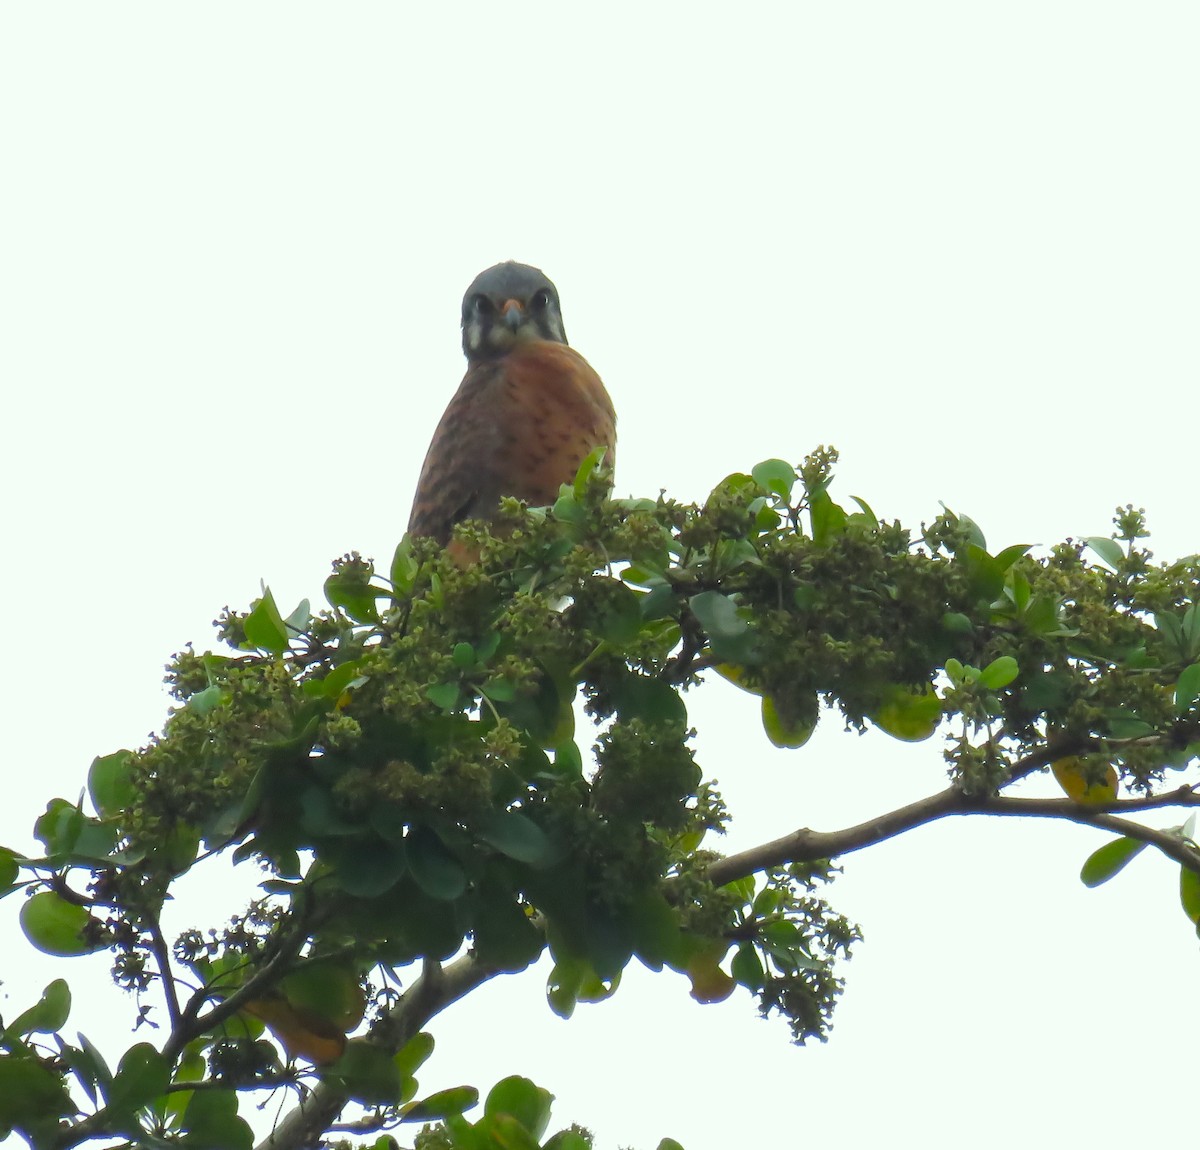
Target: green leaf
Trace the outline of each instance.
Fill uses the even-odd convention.
[[[815,729],[819,718],[819,702],[814,692],[799,701],[803,705],[797,706],[793,700],[785,710],[786,717],[781,712],[780,705],[772,695],[762,695],[760,707],[762,725],[771,743],[779,748],[794,749],[805,745]]]
[[[648,622],[660,619],[678,618],[680,603],[678,596],[669,584],[659,584],[641,595],[638,605],[642,620]]]
[[[1121,739],[1143,738],[1155,734],[1155,727],[1133,712],[1119,708],[1106,708],[1104,713],[1109,735],[1114,738]]]
[[[99,1087],[103,1096],[107,1098],[110,1090],[113,1077],[112,1073],[101,1053],[84,1034],[78,1032],[79,1052],[81,1056],[78,1060],[77,1077],[86,1076],[87,1080]]]
[[[1062,599],[1045,595],[1032,596],[1021,616],[1021,620],[1026,629],[1036,634],[1047,635],[1070,635],[1076,633],[1064,627],[1061,619]]]
[[[305,680],[302,688],[306,696],[313,698],[321,698],[336,701],[349,689],[358,686],[367,681],[367,677],[360,674],[363,663],[362,659],[352,659],[338,665],[322,678]]]
[[[861,511],[851,514],[848,518],[848,523],[868,527],[872,530],[878,529],[879,521],[871,506],[864,500],[856,496],[850,497],[859,507]]]
[[[16,860],[18,856],[11,849],[0,847],[0,898],[11,891],[18,879],[20,868]]]
[[[1172,658],[1187,662],[1192,661],[1188,636],[1185,632],[1182,619],[1164,611],[1155,614],[1154,619],[1156,627],[1163,637],[1171,653]]]
[[[542,748],[555,746],[574,735],[574,716],[571,704],[575,684],[557,681],[554,676],[543,668],[537,679],[533,694],[520,694],[511,701],[496,703],[497,710],[517,728],[527,733],[531,743]]]
[[[683,1146],[675,1140],[671,1138],[662,1138],[655,1150],[684,1150]]]
[[[505,703],[512,702],[516,697],[517,693],[514,684],[506,679],[499,677],[490,679],[479,686],[479,691],[494,703]]]
[[[750,623],[738,612],[738,608],[728,596],[716,591],[706,591],[692,596],[689,601],[692,613],[707,633],[714,653],[724,662],[745,663],[756,661],[756,639]]]
[[[107,946],[107,942],[96,928],[97,924],[83,907],[68,902],[52,891],[41,891],[27,900],[20,910],[20,923],[29,942],[42,952],[58,956],[77,956],[92,953]]]
[[[474,1128],[485,1133],[487,1138],[496,1145],[503,1146],[505,1150],[542,1150],[540,1144],[532,1134],[528,1132],[519,1120],[511,1115],[502,1113],[480,1119]]]
[[[579,525],[585,523],[588,517],[588,510],[580,501],[571,488],[564,485],[559,496],[552,505],[551,512],[554,518],[560,522],[568,524]]]
[[[584,981],[590,970],[585,961],[565,955],[558,956],[547,980],[547,1001],[554,1013],[567,1020],[571,1017],[578,1002]]]
[[[539,958],[547,943],[517,900],[516,893],[485,881],[474,903],[472,921],[472,935],[476,952],[482,961],[499,970],[514,972],[525,969]]]
[[[46,810],[34,823],[34,834],[45,846],[49,856],[65,856],[72,850],[82,830],[85,817],[77,806],[60,798],[54,798],[47,803]]]
[[[1016,679],[1019,673],[1019,669],[1016,659],[1010,656],[1002,656],[995,659],[984,668],[980,674],[979,679],[980,684],[990,690],[995,690],[1005,687]]]
[[[1185,612],[1182,620],[1181,629],[1186,659],[1194,659],[1200,655],[1200,611],[1194,602]]]
[[[402,594],[410,592],[415,582],[416,576],[420,566],[412,556],[412,546],[411,539],[406,535],[396,547],[390,567],[389,578],[396,592]]]
[[[942,615],[942,627],[948,634],[959,635],[970,635],[974,633],[974,625],[969,617],[963,614],[955,612],[948,612]]]
[[[592,1145],[590,1139],[585,1138],[574,1130],[566,1129],[559,1131],[544,1144],[544,1150],[592,1150]]]
[[[1123,836],[1104,845],[1090,855],[1081,868],[1080,878],[1083,883],[1090,888],[1096,887],[1110,880],[1134,858],[1146,848],[1146,843]]]
[[[621,577],[624,582],[633,584],[637,586],[654,587],[665,585],[662,569],[651,565],[646,560],[631,565],[622,570]]]
[[[1178,679],[1175,690],[1175,701],[1176,713],[1181,716],[1187,713],[1200,695],[1200,663],[1194,663],[1182,671]]]
[[[382,1106],[398,1104],[402,1092],[403,1076],[392,1055],[381,1047],[357,1041],[349,1043],[342,1057],[323,1071],[322,1077],[344,1088],[351,1098],[368,1106]]]
[[[76,1079],[93,1106],[99,1104],[96,1089],[96,1075],[89,1056],[82,1050],[66,1043],[61,1036],[56,1034],[55,1038],[61,1061]]]
[[[765,986],[765,972],[760,959],[753,945],[746,943],[741,943],[731,963],[731,973],[734,980],[754,992],[760,991]]]
[[[516,1119],[526,1131],[536,1139],[540,1139],[548,1125],[553,1097],[546,1089],[536,1086],[531,1080],[514,1074],[502,1080],[493,1087],[485,1100],[484,1111],[488,1118],[504,1113]]]
[[[612,689],[613,701],[622,720],[639,719],[649,723],[686,723],[687,715],[685,703],[675,689],[661,680],[656,678],[630,673],[617,680]]]
[[[1180,875],[1180,899],[1183,910],[1193,924],[1200,924],[1200,876],[1194,871],[1186,867],[1181,866]]]
[[[712,565],[714,569],[723,572],[732,571],[747,564],[761,566],[761,559],[753,543],[747,538],[721,539],[712,549]]]
[[[76,1109],[60,1077],[41,1061],[31,1057],[18,1057],[0,1052],[0,1141],[6,1131],[16,1129],[41,1135],[32,1144],[37,1147],[50,1146],[58,1117],[75,1113]]]
[[[938,727],[942,714],[942,702],[931,684],[917,692],[895,685],[884,692],[884,701],[874,713],[868,714],[873,722],[887,733],[900,740],[911,742],[921,741],[930,737]]]
[[[129,750],[120,750],[106,756],[95,758],[89,769],[87,786],[93,806],[102,817],[111,818],[126,808],[132,800],[134,793],[131,774],[133,755]]]
[[[845,532],[846,522],[846,512],[834,502],[824,489],[810,496],[810,515],[813,541],[818,544],[824,544]]]
[[[581,499],[586,495],[590,479],[595,471],[601,467],[606,456],[612,445],[600,445],[593,449],[585,458],[580,465],[573,480],[572,489],[576,497]]]
[[[782,501],[787,502],[790,498],[792,489],[797,478],[795,469],[792,465],[781,459],[768,459],[756,465],[752,470],[751,474],[756,483],[765,490],[779,497]]]
[[[417,1034],[405,1044],[393,1059],[400,1073],[406,1078],[410,1078],[431,1055],[435,1047],[435,1041],[432,1034],[422,1031]]]
[[[432,685],[426,688],[426,696],[437,706],[446,712],[452,711],[459,701],[460,691],[458,684],[454,683],[443,683]]]
[[[474,667],[476,660],[474,648],[469,642],[457,642],[452,650],[451,655],[451,661],[458,668],[464,670]]]
[[[356,623],[365,624],[378,623],[379,617],[376,600],[389,594],[386,588],[372,584],[362,571],[352,569],[336,571],[325,580],[324,589],[325,597],[331,605],[342,610]]]
[[[71,995],[69,987],[65,980],[57,979],[46,986],[39,1002],[22,1013],[8,1025],[7,1032],[11,1035],[22,1035],[35,1032],[40,1033],[52,1033],[58,1031],[67,1021],[71,1004]]]
[[[203,716],[209,714],[229,698],[228,694],[219,684],[213,684],[189,696],[186,701],[187,708],[199,715]]]
[[[441,1120],[461,1114],[478,1103],[479,1091],[472,1086],[459,1086],[438,1091],[415,1103],[411,1103],[403,1109],[403,1120],[427,1122]]]
[[[403,840],[383,843],[376,840],[369,849],[365,849],[361,835],[352,835],[323,845],[322,857],[333,867],[333,876],[339,887],[348,893],[361,898],[374,898],[393,888],[407,870],[407,857]]]
[[[599,593],[594,615],[587,619],[587,625],[609,643],[620,646],[634,639],[639,633],[643,620],[643,596],[618,580],[596,577],[591,584],[592,588]],[[659,590],[665,592],[668,600],[674,598],[668,586]]]
[[[970,517],[964,514],[951,513],[957,522],[965,528],[968,534],[969,545],[986,552],[986,539],[979,525]]]
[[[187,1133],[180,1143],[191,1150],[252,1150],[254,1139],[253,1132],[245,1120],[238,1116],[238,1095],[234,1089],[194,1091],[182,1115],[182,1127]]]
[[[465,891],[467,883],[466,875],[457,858],[449,852],[436,834],[428,829],[419,827],[413,829],[404,841],[411,874],[420,889],[434,899],[449,901],[458,898]]]
[[[496,811],[480,822],[479,838],[509,857],[532,866],[537,866],[547,861],[551,854],[551,844],[543,830],[526,815],[518,811]]]
[[[1119,543],[1114,539],[1107,537],[1094,537],[1087,537],[1085,541],[1088,547],[1093,551],[1112,569],[1117,570],[1125,557],[1124,553]]]
[[[581,775],[583,767],[582,754],[577,744],[573,741],[565,741],[554,748],[554,762],[555,772],[567,775]]]
[[[302,599],[294,610],[284,621],[290,634],[299,634],[307,630],[312,622],[311,605],[308,599]]]
[[[1018,570],[1010,570],[1007,577],[1005,593],[1013,603],[1018,615],[1027,609],[1031,595],[1031,586],[1026,576]]]
[[[248,647],[266,650],[274,654],[282,654],[289,646],[289,637],[287,629],[269,588],[265,588],[262,597],[254,601],[251,611],[244,620],[244,631]]]
[[[202,1052],[204,1039],[200,1039],[188,1045],[182,1054],[173,1077],[173,1084],[195,1083],[203,1080],[206,1068],[206,1061]],[[165,1114],[171,1126],[182,1128],[182,1117],[194,1095],[194,1091],[172,1090],[165,1098]]]
[[[1013,564],[1030,550],[1030,545],[1015,544],[1003,549],[998,555],[994,557],[993,562],[1000,571],[1007,572]]]
[[[107,1094],[107,1104],[111,1110],[123,1116],[132,1116],[138,1109],[149,1104],[166,1091],[171,1079],[171,1064],[150,1043],[139,1043],[130,1048],[122,1057]]]
[[[325,959],[318,957],[303,961],[280,981],[280,988],[289,1005],[300,1012],[306,1023],[318,1018],[344,1033],[351,1031],[362,1021],[365,1004],[357,966],[345,959]]]

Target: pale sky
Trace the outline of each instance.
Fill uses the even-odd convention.
[[[92,755],[142,743],[166,715],[161,665],[189,640],[208,647],[220,608],[247,605],[265,579],[284,608],[319,597],[330,559],[352,548],[386,562],[402,532],[426,443],[462,372],[458,319],[461,292],[480,269],[508,257],[541,266],[559,285],[568,337],[603,375],[620,414],[618,494],[700,498],[727,473],[832,442],[843,452],[834,492],[916,528],[946,504],[977,519],[993,547],[1107,533],[1115,504],[1145,505],[1162,559],[1200,550],[1195,508],[1200,286],[1200,7],[1186,3],[913,3],[406,6],[398,3],[6,4],[0,11],[0,377],[4,382],[5,781],[0,842],[22,850],[46,799],[78,796]],[[979,819],[936,825],[848,859],[830,900],[865,929],[828,1045],[794,1049],[783,1021],[760,1022],[747,995],[701,1008],[680,977],[630,970],[617,996],[562,1023],[544,1004],[544,968],[494,982],[433,1024],[439,1048],[420,1079],[425,1090],[525,1073],[557,1096],[552,1129],[576,1120],[596,1130],[598,1150],[651,1149],[666,1134],[693,1150],[749,1145],[1087,1146],[1095,1150],[1194,1136],[1197,938],[1177,906],[1175,867],[1147,853],[1107,888],[1084,890],[1077,869],[1105,836],[1067,825]],[[718,680],[689,699],[701,763],[734,812],[730,852],[804,825],[833,830],[944,786],[940,746],[847,735],[829,718],[803,751],[775,751],[759,730],[754,701]],[[58,973],[78,992],[72,1023],[114,1056],[132,1042],[133,1004],[106,983],[107,959],[65,962],[0,945],[0,1014],[16,1014]],[[216,924],[238,906],[228,892],[197,887],[178,907],[179,926]],[[0,903],[0,938],[13,939],[19,898]]]

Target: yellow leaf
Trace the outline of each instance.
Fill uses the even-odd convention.
[[[345,1050],[346,1036],[327,1019],[305,1010],[294,1007],[281,995],[273,994],[249,1001],[243,1009],[266,1024],[279,1040],[291,1059],[300,1057],[319,1065],[333,1063]]]
[[[1107,803],[1117,799],[1119,786],[1118,773],[1111,763],[1105,764],[1102,771],[1098,769],[1099,764],[1094,760],[1090,763],[1077,756],[1068,756],[1052,763],[1052,773],[1065,793],[1076,802],[1088,804]]]
[[[728,949],[728,943],[723,942],[712,946],[706,946],[692,957],[686,968],[686,974],[692,984],[691,995],[696,1001],[706,1004],[723,1001],[731,995],[736,985],[732,977],[719,967],[719,962]]]
[[[714,666],[714,670],[723,678],[749,693],[757,695],[762,693],[760,689],[749,684],[746,668],[739,664],[723,663]]]
[[[303,963],[283,979],[279,989],[249,1002],[243,1009],[267,1025],[280,1041],[291,1058],[301,1057],[317,1064],[328,1064],[340,1057],[345,1048],[346,1034],[361,1022],[365,1008],[365,999],[356,969],[352,966],[316,959]]]

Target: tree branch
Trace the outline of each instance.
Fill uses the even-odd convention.
[[[1161,795],[1096,804],[1081,804],[1069,799],[1038,799],[1003,796],[968,796],[953,787],[848,828],[826,833],[803,827],[785,836],[716,861],[707,869],[707,877],[718,886],[769,869],[791,863],[836,857],[872,846],[905,832],[952,815],[987,815],[1056,818],[1105,829],[1151,844],[1188,869],[1200,874],[1200,852],[1176,836],[1117,816],[1122,813],[1174,806],[1200,806],[1200,795],[1187,785]],[[1030,763],[1035,759],[1051,760],[1065,753],[1060,750],[1041,752],[1020,762],[1011,781],[1028,774],[1044,763]]]
[[[1063,818],[1081,824],[1107,830],[1152,845],[1186,869],[1200,874],[1200,850],[1189,841],[1172,832],[1146,826],[1113,814],[1112,810],[1130,809],[1140,810],[1169,805],[1166,801],[1129,800],[1125,804],[1083,805],[1067,800],[1025,800],[1001,796],[990,800],[982,809],[982,813],[1005,816]],[[1181,805],[1200,806],[1196,795],[1188,788],[1181,788],[1188,797]]]
[[[174,977],[170,964],[170,954],[157,915],[149,915],[147,928],[150,938],[151,950],[158,965],[160,978],[171,1027],[174,1032],[181,1024],[181,1011]]]
[[[251,977],[215,1004],[201,1017],[200,1010],[217,992],[210,986],[205,986],[194,993],[164,1047],[163,1056],[173,1061],[190,1041],[210,1030],[239,1011],[245,1003],[255,998],[282,974],[283,970],[298,954],[307,937],[307,924],[302,921],[293,926],[290,937],[280,941],[278,948]]]

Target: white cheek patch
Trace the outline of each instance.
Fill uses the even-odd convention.
[[[480,348],[483,336],[482,327],[477,319],[468,324],[466,331],[466,337],[467,345],[472,351],[476,351]]]
[[[525,321],[517,330],[515,337],[518,342],[529,342],[538,340],[542,338],[541,334],[535,322],[531,321]]]

